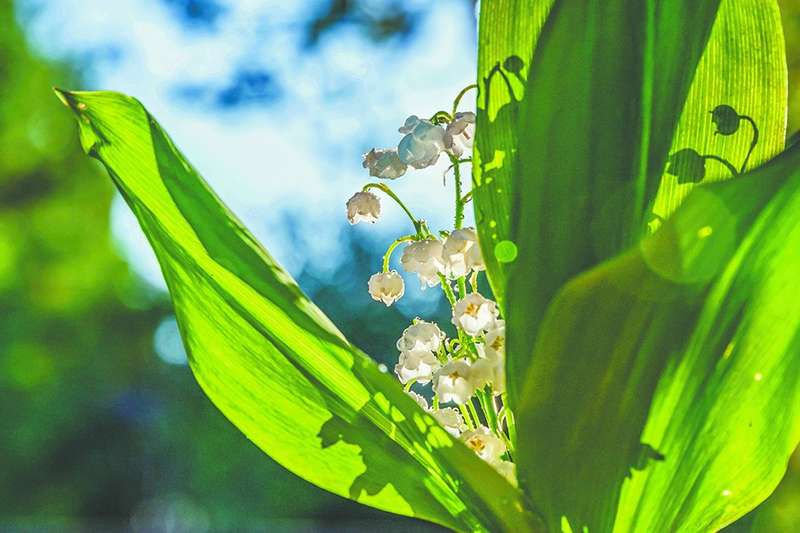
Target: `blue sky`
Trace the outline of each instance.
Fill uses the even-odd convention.
[[[396,131],[410,113],[425,116],[449,108],[456,93],[474,80],[476,31],[472,7],[465,0],[404,0],[403,7],[419,13],[417,27],[407,38],[395,38],[376,44],[357,26],[345,24],[323,35],[317,47],[305,48],[305,22],[323,3],[316,1],[239,0],[224,5],[211,24],[189,24],[175,13],[176,0],[27,0],[20,3],[19,15],[33,44],[44,55],[59,59],[79,59],[86,67],[85,89],[112,89],[132,94],[144,102],[216,191],[286,268],[295,275],[309,268],[322,278],[348,257],[341,241],[343,231],[377,235],[384,244],[409,230],[400,210],[386,199],[382,201],[385,217],[374,226],[349,228],[344,219],[344,202],[369,178],[361,165],[361,154],[369,148],[395,145],[401,137]],[[440,229],[450,226],[452,191],[441,186],[446,157],[436,167],[410,173],[391,184],[414,211]],[[137,272],[152,285],[164,287],[156,263],[131,214],[118,198],[112,207],[114,238]],[[222,105],[215,97],[240,71],[265,72],[276,87],[274,100],[241,106]],[[387,2],[367,0],[364,9],[378,9]]]

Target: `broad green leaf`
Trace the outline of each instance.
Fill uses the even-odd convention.
[[[380,509],[426,519],[457,530],[523,531],[535,529],[521,494],[467,448],[453,439],[365,355],[352,346],[217,198],[138,101],[116,93],[58,92],[62,100],[77,114],[83,149],[102,162],[139,221],[156,253],[169,288],[192,370],[202,388],[219,409],[260,448],[294,473],[327,490]]]
[[[517,419],[520,432],[517,456],[520,470],[551,531],[567,524],[573,531],[678,532],[716,531],[755,507],[777,486],[800,439],[800,256],[800,148],[795,147],[777,159],[746,176],[696,189],[660,230],[629,251],[571,280],[554,299],[542,324]]]
[[[700,62],[688,95],[670,150],[671,154],[688,147],[701,154],[711,154],[723,157],[739,168],[747,157],[753,137],[751,124],[743,122],[735,134],[726,136],[717,133],[709,112],[722,103],[755,120],[759,130],[758,142],[749,160],[748,168],[753,168],[769,160],[783,150],[786,136],[787,82],[788,77],[780,10],[775,0],[723,0],[709,40]],[[653,203],[652,214],[663,219],[667,218],[697,184],[690,182],[681,183],[678,177],[664,172]],[[704,183],[731,178],[730,172],[717,162],[707,161]]]
[[[483,4],[480,11],[477,85],[478,83],[476,138],[473,153],[473,188],[475,216],[488,277],[494,296],[501,308],[505,308],[505,283],[508,265],[515,259],[516,247],[510,240],[512,177],[513,165],[517,144],[517,126],[520,101],[525,97],[527,73],[536,42],[554,0],[497,0]]]
[[[666,217],[694,184],[677,185],[675,176],[664,173],[668,156],[678,149],[690,148],[727,157],[740,164],[751,142],[746,126],[735,136],[713,136],[710,110],[725,102],[761,122],[762,133],[753,164],[779,152],[785,135],[785,63],[775,0],[718,1],[700,2],[687,0],[669,2],[617,0],[598,2],[556,1],[539,40],[519,110],[519,142],[511,190],[514,203],[510,237],[519,251],[507,279],[509,335],[509,390],[513,406],[525,376],[539,322],[553,295],[567,279],[613,256],[638,241],[658,214]],[[707,180],[724,178],[725,166],[708,164]]]

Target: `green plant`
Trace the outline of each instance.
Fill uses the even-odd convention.
[[[478,107],[471,193],[488,279],[508,327],[506,423],[492,428],[509,440],[518,474],[519,489],[458,441],[359,350],[351,346],[215,196],[138,101],[116,93],[57,92],[78,117],[83,148],[103,163],[144,229],[162,265],[195,377],[220,410],[261,448],[292,471],[323,488],[388,511],[420,517],[457,530],[529,531],[709,531],[731,523],[765,499],[777,484],[800,437],[800,281],[795,274],[800,263],[800,147],[785,148],[786,66],[777,4],[771,0],[604,0],[497,0],[483,5],[479,40]],[[394,279],[372,294],[389,303],[399,295]],[[416,233],[397,242],[430,238],[430,230],[410,213]],[[461,327],[457,349],[477,342]],[[484,404],[482,419],[488,423],[498,404]],[[468,198],[456,193],[456,223]],[[446,112],[432,116],[431,124],[455,118]],[[465,274],[454,280],[465,296]],[[387,154],[375,152],[368,167]]]

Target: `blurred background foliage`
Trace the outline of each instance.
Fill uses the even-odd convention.
[[[76,531],[118,529],[142,531],[291,531],[383,529],[387,531],[434,530],[429,526],[377,512],[323,492],[298,479],[267,458],[222,417],[199,390],[183,360],[165,294],[140,279],[118,252],[110,227],[111,184],[96,165],[81,153],[71,115],[61,109],[49,88],[56,82],[79,87],[81,62],[44,60],[31,49],[10,0],[0,1],[0,359],[0,531]],[[380,239],[344,236],[340,246],[347,259],[324,277],[307,268],[298,275],[300,284],[354,342],[369,353],[378,354],[392,343],[409,319],[399,309],[372,305],[363,286],[383,251]],[[324,36],[343,24],[361,29],[373,42],[408,39],[422,16],[419,8],[397,1],[322,0],[304,22],[304,47],[313,50]],[[285,92],[277,76],[265,69],[242,69],[221,86],[184,86],[177,95],[223,108],[268,103]],[[730,530],[769,532],[800,531],[800,458],[796,456],[786,480],[768,502]],[[790,132],[800,127],[800,4],[795,0],[782,0],[790,64]],[[196,31],[212,31],[228,5],[217,0],[162,0],[172,13]],[[382,362],[391,366],[391,352]]]

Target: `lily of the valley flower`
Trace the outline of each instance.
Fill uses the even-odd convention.
[[[486,333],[485,338],[485,350],[487,358],[492,359],[497,359],[505,356],[505,320],[498,319],[491,324]]]
[[[426,119],[419,119],[415,114],[406,119],[405,124],[398,131],[405,134],[398,145],[398,153],[400,161],[417,169],[425,168],[436,163],[441,152],[445,150],[445,130]]]
[[[427,400],[419,394],[413,391],[407,391],[407,394],[415,400],[421,408],[433,416],[444,428],[448,433],[457,438],[467,427],[459,410],[452,408],[432,409],[428,407]]]
[[[374,300],[383,302],[386,306],[390,306],[396,301],[404,295],[404,283],[402,278],[397,271],[393,270],[388,272],[380,272],[371,276],[368,282],[368,289],[369,293]]]
[[[488,463],[513,484],[516,485],[515,469],[514,464],[501,458],[506,451],[506,446],[504,442],[496,436],[486,427],[482,425],[473,430],[466,431],[460,435],[460,439],[482,459]]]
[[[449,433],[455,437],[458,437],[467,427],[459,410],[450,407],[439,409],[434,409],[430,411],[432,415]]]
[[[487,384],[491,384],[494,394],[503,394],[506,390],[505,355],[505,320],[496,320],[489,328],[484,337],[484,343],[476,343],[480,358],[472,364],[473,380],[476,386],[480,388]]]
[[[443,245],[442,258],[444,266],[444,273],[451,278],[455,278],[466,276],[471,270],[478,271],[485,270],[485,265],[482,257],[475,230],[471,228],[456,229],[446,238]]]
[[[487,299],[477,293],[473,292],[455,303],[452,320],[453,324],[461,328],[469,335],[476,336],[488,329],[496,321],[498,314],[496,303]]]
[[[471,376],[474,386],[479,389],[488,384],[492,384],[492,392],[496,395],[503,394],[506,390],[505,356],[495,352],[494,355],[489,355],[484,344],[476,343],[475,346],[480,356],[471,366]]]
[[[466,403],[475,391],[471,375],[471,369],[469,363],[464,360],[456,359],[448,362],[434,373],[434,389],[443,403],[453,402],[457,404],[462,404]]]
[[[444,142],[446,150],[457,157],[461,157],[466,151],[470,151],[473,145],[475,130],[475,114],[472,112],[461,112],[455,114],[454,120],[447,125],[445,133]]]
[[[441,259],[443,248],[441,241],[433,238],[423,240],[414,242],[406,246],[401,257],[401,264],[404,270],[410,273],[416,273],[424,286],[432,287],[436,285],[440,282],[439,274],[443,272],[444,266]]]
[[[363,221],[373,223],[380,217],[381,208],[379,198],[374,194],[367,191],[359,191],[354,194],[347,202],[346,206],[347,210],[347,218],[350,224],[353,225]]]
[[[409,390],[405,392],[413,399],[414,399],[421,408],[427,411],[428,409],[428,405],[427,401],[424,397],[417,393]]]
[[[397,342],[397,347],[399,351],[419,350],[427,350],[433,352],[438,352],[445,335],[438,326],[434,323],[423,321],[419,321],[404,330],[402,336]]]
[[[363,155],[362,167],[369,169],[370,176],[386,179],[396,179],[404,175],[407,170],[407,165],[400,161],[398,154],[397,149],[372,149]]]
[[[506,447],[503,441],[492,433],[488,427],[481,425],[475,429],[464,432],[461,436],[461,440],[482,459],[491,464],[500,461],[502,456],[506,451]]]
[[[408,383],[412,379],[421,384],[425,384],[431,381],[435,372],[439,370],[441,365],[435,355],[430,351],[424,350],[401,351],[398,363],[395,367],[395,372],[402,384]]]

